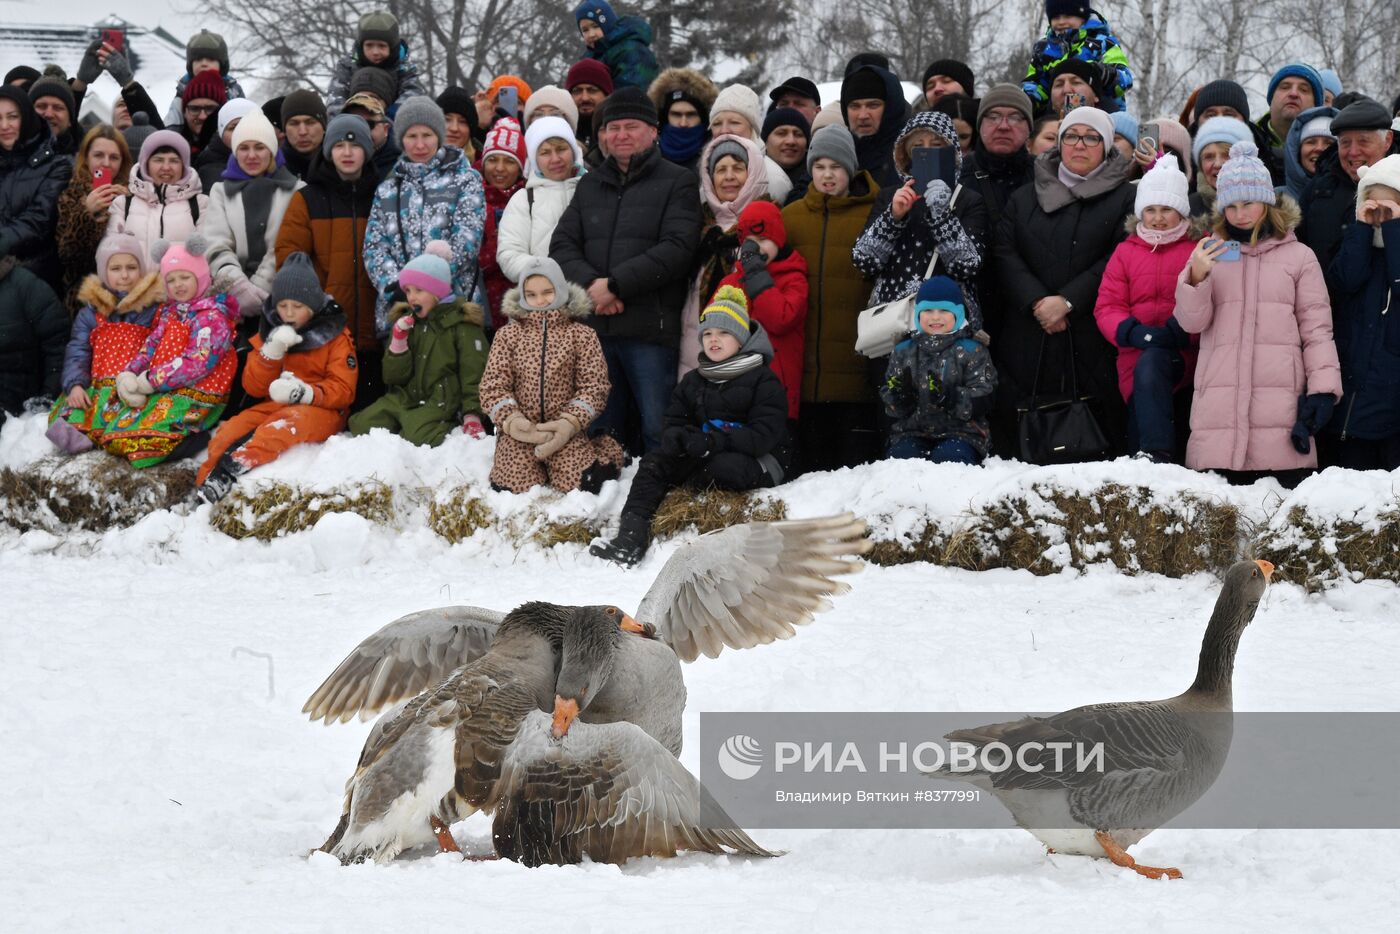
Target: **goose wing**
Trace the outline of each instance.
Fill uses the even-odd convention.
[[[757,845],[745,832],[735,827],[694,776],[660,745],[637,726],[626,722],[599,724],[576,721],[562,740],[553,740],[549,715],[531,711],[509,751],[498,788],[493,834],[498,854],[529,865],[574,863],[586,856],[596,861],[616,863],[642,856],[671,857],[684,850],[764,856],[779,855]]]
[[[831,578],[857,571],[864,565],[858,558],[869,550],[865,523],[848,514],[817,519],[739,525],[710,533],[679,548],[665,564],[639,606],[637,618],[655,626],[658,638],[670,646],[683,661],[692,661],[700,654],[715,658],[725,646],[741,649],[792,637],[796,629],[830,607],[829,596],[846,592],[850,587]]]
[[[485,655],[505,614],[477,607],[451,606],[412,613],[393,621],[359,643],[307,700],[302,710],[314,720],[347,722],[357,715],[363,720],[386,707],[412,697],[443,680],[455,670]]]

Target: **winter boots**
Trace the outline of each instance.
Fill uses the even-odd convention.
[[[203,483],[197,488],[197,495],[201,501],[213,505],[226,497],[236,483],[240,475],[246,472],[248,468],[234,458],[230,452],[226,452],[211,471]]]
[[[612,541],[597,540],[591,545],[589,550],[592,555],[612,561],[626,567],[635,566],[644,556],[650,544],[650,517],[624,513],[621,518],[618,533]]]

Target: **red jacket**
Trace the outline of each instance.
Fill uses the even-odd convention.
[[[523,177],[505,191],[483,184],[486,204],[486,215],[482,242],[478,253],[493,330],[504,327],[508,320],[501,310],[502,297],[513,284],[502,271],[497,261],[498,227],[502,213],[513,195],[524,188]],[[474,301],[473,296],[462,296],[468,301]]]
[[[788,400],[788,418],[798,418],[803,375],[805,328],[808,306],[807,263],[800,253],[794,250],[788,255],[771,260],[767,267],[775,285],[749,300],[749,316],[761,323],[768,334],[775,352],[771,367],[783,384]],[[719,286],[730,285],[744,289],[742,264],[736,263],[732,272],[720,281]]]
[[[1117,247],[1109,260],[1100,284],[1094,314],[1099,329],[1108,342],[1117,347],[1117,368],[1120,391],[1125,401],[1132,396],[1134,368],[1143,351],[1138,348],[1119,346],[1117,337],[1120,326],[1129,316],[1148,327],[1161,327],[1172,316],[1176,303],[1176,282],[1196,245],[1196,238],[1190,234],[1154,250],[1134,232]],[[1191,385],[1196,362],[1198,338],[1192,335],[1192,348],[1184,351],[1185,374],[1178,388]]]

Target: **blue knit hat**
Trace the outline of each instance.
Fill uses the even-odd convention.
[[[620,20],[606,0],[584,0],[573,10],[577,22],[587,19],[598,24],[606,37],[612,34]]]
[[[1252,142],[1238,142],[1231,146],[1229,158],[1221,170],[1217,179],[1216,210],[1222,213],[1228,205],[1244,202],[1260,202],[1270,205],[1276,204],[1276,195],[1271,176],[1266,166],[1258,157],[1258,147]]]
[[[1339,96],[1343,93],[1343,86],[1340,78],[1337,72],[1331,69],[1323,69],[1318,72],[1324,91],[1330,91],[1334,97]],[[1320,97],[1315,105],[1321,106],[1323,102]]]
[[[1133,144],[1137,144],[1139,129],[1139,123],[1137,119],[1125,111],[1119,111],[1109,115],[1114,128],[1115,135],[1123,137]]]
[[[453,291],[451,270],[449,262],[452,255],[450,243],[440,240],[431,240],[425,247],[423,253],[406,264],[402,269],[398,280],[401,287],[416,286],[436,296],[440,301],[452,295]]]
[[[1321,106],[1324,100],[1322,78],[1316,70],[1307,64],[1299,63],[1290,63],[1279,69],[1271,78],[1267,87],[1266,100],[1271,103],[1276,90],[1280,82],[1287,77],[1302,77],[1310,83],[1314,92],[1313,106]]]
[[[966,324],[965,300],[961,287],[953,280],[946,276],[936,276],[923,282],[916,295],[915,306],[910,326],[910,333],[919,333],[919,312],[926,310],[939,310],[951,312],[955,320],[953,331],[961,330]]]
[[[1192,148],[1193,163],[1199,167],[1201,154],[1204,148],[1212,143],[1224,142],[1230,144],[1253,141],[1253,133],[1249,126],[1242,121],[1232,117],[1218,116],[1209,118],[1199,126]]]

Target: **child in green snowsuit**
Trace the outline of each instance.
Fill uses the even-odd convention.
[[[364,435],[373,428],[385,428],[415,444],[437,446],[459,424],[475,440],[484,436],[477,388],[487,360],[487,340],[482,327],[483,315],[481,307],[451,293],[450,247],[445,241],[430,241],[422,255],[407,263],[398,279],[408,301],[394,306],[389,317],[396,318],[383,362],[383,380],[388,389],[385,396],[348,420],[351,434]]]

